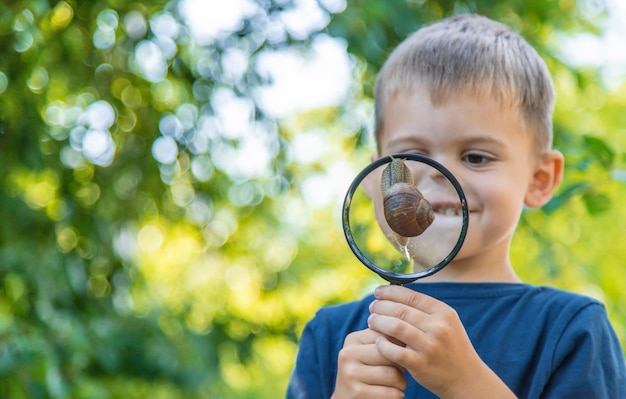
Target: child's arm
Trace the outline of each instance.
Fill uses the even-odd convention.
[[[343,347],[339,353],[338,360],[337,381],[332,399],[355,398],[403,398],[407,382],[402,371],[389,360],[382,356],[377,347],[376,341],[382,334],[367,329],[349,334],[346,338]]]
[[[446,304],[431,297],[401,286],[381,286],[375,290],[376,299],[370,307],[371,315],[368,322],[371,329],[380,333],[375,342],[378,351],[384,358],[406,369],[415,380],[441,398],[471,398],[482,397],[515,398],[514,394],[504,383],[480,358],[474,349],[456,312]],[[407,346],[400,346],[389,341],[384,335],[402,342]]]
[[[555,367],[547,384],[543,389],[543,395],[547,398],[567,398],[578,397],[587,399],[602,398],[626,398],[626,363],[621,345],[610,323],[605,307],[600,302],[592,302],[577,311],[572,319],[568,322],[567,327],[559,336],[558,343],[555,348],[552,361]]]

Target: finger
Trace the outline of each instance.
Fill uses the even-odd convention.
[[[402,347],[394,344],[384,337],[380,337],[376,343],[379,353],[388,360],[396,364],[399,368],[407,370],[412,369],[419,369],[423,364],[425,357],[419,352],[407,347]]]
[[[398,389],[382,386],[369,386],[367,391],[367,395],[359,395],[358,398],[371,398],[375,399],[379,398],[400,399],[405,398],[404,389],[398,390]]]
[[[344,347],[349,346],[361,345],[370,344],[374,344],[376,340],[381,334],[368,328],[360,331],[353,332],[347,335],[344,341]]]
[[[383,386],[376,386],[360,384],[349,385],[348,387],[344,387],[339,384],[337,384],[333,397],[356,397],[364,399],[376,399],[380,398],[393,399],[400,399],[405,398],[404,389],[401,390],[394,388]]]
[[[347,346],[341,349],[338,356],[339,362],[345,363],[349,362],[373,366],[386,365],[390,365],[391,363],[379,353],[376,344],[372,342],[372,344],[363,345]]]
[[[402,286],[394,285],[384,285],[376,288],[374,294],[377,300],[389,300],[395,302],[402,303],[416,309],[418,309],[426,313],[434,313],[442,306],[442,302],[434,298],[429,296]]]
[[[361,387],[356,390],[366,389],[368,393],[370,386],[382,386],[402,391],[406,388],[406,378],[404,375],[404,369],[400,369],[390,361],[380,354],[375,344],[344,348],[339,352],[338,367],[337,384],[345,388],[350,387]],[[370,397],[360,395],[358,397]]]
[[[425,331],[403,320],[390,316],[373,313],[368,317],[368,324],[371,329],[380,333],[383,338],[389,337],[392,341],[400,341],[401,345],[395,345],[401,347],[408,345],[411,346],[415,346],[420,342],[428,338]],[[379,338],[375,339],[377,343]]]
[[[401,390],[405,390],[407,382],[405,377],[398,367],[391,365],[388,366],[364,367],[358,371],[360,381],[368,385],[392,387]]]
[[[380,398],[403,397],[402,393],[406,387],[406,377],[395,365],[380,354],[375,344],[345,347],[339,352],[338,370],[335,395],[339,397]]]
[[[404,321],[425,333],[435,334],[441,338],[443,338],[450,333],[456,336],[465,331],[456,310],[445,303],[423,294],[409,290],[409,292],[404,292],[397,290],[393,290],[389,296],[389,291],[382,292],[381,296],[393,298],[391,299],[378,299],[370,304],[370,311],[372,315],[384,315]],[[390,335],[387,329],[372,328],[368,320],[368,326],[374,330],[383,334],[400,339],[398,335]],[[402,300],[402,295],[407,295],[403,298],[412,303],[412,306],[403,302],[397,302],[392,299]],[[408,344],[410,344],[406,341],[402,341]]]
[[[393,317],[404,321],[419,328],[422,324],[427,323],[427,320],[430,314],[426,313],[419,309],[417,309],[405,304],[388,300],[376,300],[371,303],[369,309],[371,313]]]

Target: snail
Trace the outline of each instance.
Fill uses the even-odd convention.
[[[431,205],[423,196],[413,183],[413,178],[409,169],[402,159],[391,158],[393,159],[382,172],[381,185],[383,198],[384,216],[391,229],[397,234],[402,237],[414,237],[423,233],[432,223],[435,216]]]

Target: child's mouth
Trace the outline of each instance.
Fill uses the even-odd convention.
[[[446,216],[460,216],[462,213],[462,207],[458,204],[454,204],[438,203],[436,204],[431,204],[435,213]]]

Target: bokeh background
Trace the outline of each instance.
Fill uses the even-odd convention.
[[[525,211],[511,254],[520,277],[533,284],[549,284],[602,299],[622,343],[626,343],[626,212],[623,201],[626,196],[626,14],[619,0],[596,0],[227,0],[2,0],[0,10],[0,398],[270,398],[283,397],[303,327],[319,306],[359,298],[382,282],[354,259],[340,229],[340,204],[351,178],[369,162],[372,151],[372,80],[390,50],[408,34],[423,25],[452,14],[477,12],[506,23],[526,37],[547,61],[556,83],[555,144],[567,157],[565,180],[554,199],[542,209]]]

